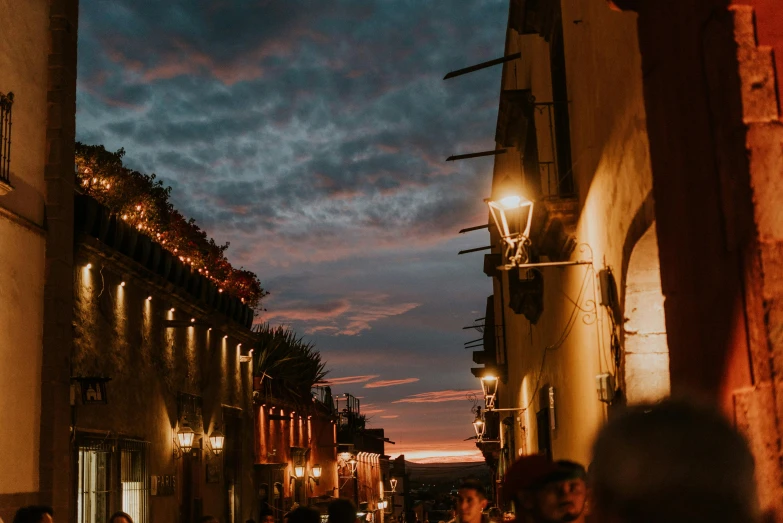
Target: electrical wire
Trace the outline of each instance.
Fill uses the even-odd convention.
[[[584,310],[579,304],[585,291],[589,275],[593,273],[592,269],[592,265],[588,265],[583,278],[578,295],[576,300],[570,300],[574,305],[564,328],[558,340],[549,346],[544,347],[541,363],[530,400],[521,412],[526,412],[534,402],[540,392],[539,388],[545,365],[547,353],[552,350],[556,350],[562,346],[570,335],[578,317],[578,311]]]

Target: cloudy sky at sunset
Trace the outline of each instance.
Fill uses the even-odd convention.
[[[362,411],[395,442],[386,453],[414,458],[456,456],[460,459],[476,459],[475,444],[461,440],[472,435],[470,405],[465,396],[479,385],[470,373],[471,353],[462,345],[480,334],[460,329],[482,315],[492,282],[482,274],[482,253],[457,256],[457,250],[487,245],[486,231],[458,237],[458,229],[487,222],[482,200],[488,193],[492,163],[489,159],[444,163],[449,154],[493,149],[500,71],[498,67],[444,82],[445,72],[502,56],[508,0],[96,0],[80,0],[77,139],[111,149],[126,148],[126,164],[145,172],[154,172],[174,188],[173,201],[185,215],[194,217],[219,243],[229,241],[228,259],[256,272],[269,292],[261,320],[289,324],[314,342],[328,362],[334,393],[348,392],[362,399]]]

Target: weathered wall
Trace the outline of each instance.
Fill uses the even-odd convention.
[[[40,380],[41,373],[43,326],[43,295],[45,240],[43,225],[44,193],[44,166],[46,158],[47,94],[47,58],[49,51],[49,6],[47,0],[32,0],[21,5],[13,0],[1,0],[0,6],[3,28],[0,38],[0,68],[3,72],[0,87],[1,94],[14,93],[10,182],[15,189],[0,197],[0,389],[0,410],[2,417],[0,424],[0,465],[15,474],[0,474],[0,494],[34,492],[39,489]]]
[[[595,265],[541,269],[544,276],[544,313],[535,326],[508,308],[508,274],[504,274],[508,380],[501,390],[504,406],[523,407],[515,425],[516,448],[536,452],[538,445],[536,414],[543,399],[537,393],[543,386],[555,387],[556,430],[552,433],[553,456],[589,462],[591,438],[605,418],[605,409],[595,393],[595,376],[602,372],[616,373],[609,349],[610,318],[603,308],[595,315],[596,272],[605,266],[612,267],[619,289],[623,290],[625,270],[634,244],[652,222],[651,203],[652,178],[646,133],[641,68],[634,14],[611,12],[603,2],[584,0],[562,3],[573,168],[579,213],[571,228],[579,244],[572,259],[592,259]],[[547,43],[537,35],[518,36],[511,30],[506,51],[521,50],[523,58],[504,67],[504,87],[531,88],[537,101],[551,101],[550,66]],[[547,123],[536,117],[540,162],[552,157]],[[508,171],[510,161],[498,159],[497,165]],[[499,306],[499,288],[494,289]]]
[[[174,458],[174,439],[178,421],[178,393],[183,392],[200,396],[203,402],[203,433],[197,434],[195,447],[203,448],[201,458],[193,472],[193,484],[203,501],[203,513],[216,515],[222,520],[226,518],[225,467],[221,466],[221,483],[206,483],[206,462],[222,463],[224,456],[214,456],[199,440],[217,429],[226,432],[223,406],[240,408],[243,427],[241,439],[238,443],[241,449],[237,521],[251,517],[254,497],[252,466],[254,460],[252,390],[252,371],[250,363],[240,363],[240,340],[247,338],[246,330],[221,332],[216,328],[209,331],[202,311],[191,307],[170,288],[165,290],[132,270],[132,261],[106,257],[107,247],[87,247],[82,242],[77,250],[74,279],[75,302],[73,371],[76,376],[110,376],[107,405],[77,405],[75,415],[77,431],[86,433],[96,431],[150,441],[148,475],[178,475],[178,491],[176,496],[157,496],[150,499],[150,514],[152,523],[178,521],[183,487],[183,460]],[[189,326],[190,318],[198,319],[198,323]],[[166,324],[172,320],[185,320],[178,324]]]
[[[752,7],[755,16],[753,21],[756,32],[755,38],[759,46],[770,47],[773,51],[775,63],[774,70],[779,72],[783,71],[783,12],[780,8],[780,3],[776,0],[732,0],[732,4],[738,7],[745,6]],[[783,84],[777,82],[777,100],[783,100]]]
[[[747,436],[755,456],[760,497],[764,507],[777,509],[779,521],[783,519],[780,456],[780,387],[778,382],[780,318],[778,314],[781,234],[779,181],[781,172],[778,92],[771,48],[757,46],[752,9],[738,5],[730,10],[728,1],[664,0],[652,5],[641,2],[630,4],[639,12],[639,38],[645,73],[645,92],[658,221],[657,227],[669,343],[672,392],[703,395],[720,404]],[[751,0],[737,3],[759,6],[758,20],[765,41],[780,48],[780,13],[771,2]]]
[[[665,327],[664,300],[660,279],[660,265],[655,227],[653,223],[636,244],[629,260],[626,281],[624,317],[624,363],[622,371],[618,377],[625,394],[626,401],[630,404],[657,401],[668,396],[670,392],[669,359]]]

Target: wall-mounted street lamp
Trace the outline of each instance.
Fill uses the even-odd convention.
[[[301,479],[304,477],[305,469],[304,465],[296,465],[294,468],[294,477],[297,479]]]
[[[214,454],[219,455],[223,452],[225,441],[225,437],[223,433],[219,430],[215,430],[209,437],[210,445]]]
[[[476,436],[478,442],[481,442],[485,433],[486,427],[485,421],[483,416],[481,413],[481,408],[476,406],[476,416],[473,422],[473,425]]]
[[[506,176],[498,185],[495,192],[497,196],[495,199],[485,199],[490,211],[492,219],[500,234],[505,247],[503,254],[504,262],[503,269],[510,269],[529,262],[530,233],[534,206],[532,201],[522,196],[520,188]]]
[[[483,393],[485,400],[485,406],[487,411],[493,410],[498,388],[498,377],[493,375],[485,375],[480,378]]]
[[[175,441],[174,458],[178,459],[191,451],[195,437],[195,433],[189,426],[185,425],[177,431]]]
[[[391,478],[390,480],[391,492],[394,493],[397,485],[398,480],[395,478]]]
[[[314,483],[315,485],[319,484],[322,473],[322,468],[320,464],[315,464],[311,469],[310,475],[308,479]]]

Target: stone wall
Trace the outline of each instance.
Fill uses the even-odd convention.
[[[84,236],[77,243],[74,277],[74,349],[72,363],[74,376],[109,376],[107,405],[81,405],[79,401],[74,408],[76,435],[103,434],[111,438],[130,438],[149,442],[148,475],[174,475],[179,479],[176,494],[168,496],[153,496],[150,500],[150,522],[175,522],[186,509],[186,487],[192,489],[193,497],[201,499],[202,514],[212,514],[225,521],[227,517],[227,489],[226,455],[212,454],[206,439],[214,430],[227,431],[229,407],[240,409],[241,436],[235,441],[226,441],[226,447],[238,448],[241,456],[237,473],[237,522],[250,518],[257,508],[253,483],[254,448],[253,444],[252,365],[239,359],[250,347],[249,329],[215,322],[209,311],[197,306],[190,297],[162,279],[149,274],[135,262],[94,239]],[[191,427],[196,431],[196,455],[183,458],[176,455],[176,430],[182,426],[180,392],[198,396],[203,404],[200,426]],[[219,483],[206,482],[207,465],[217,465],[220,475]],[[115,498],[113,510],[120,510],[119,500]]]

